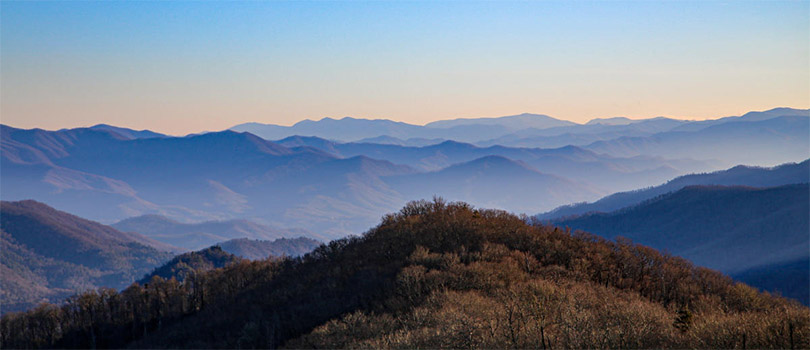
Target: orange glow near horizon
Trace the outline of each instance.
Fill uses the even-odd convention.
[[[533,112],[583,124],[591,119],[621,116],[637,119],[661,116],[698,121],[781,107],[810,109],[810,2],[654,2],[606,3],[544,1],[523,3],[253,2],[0,2],[0,122],[14,127],[55,129],[107,124],[176,135],[221,130],[246,122],[290,125],[305,119],[355,117],[421,124],[444,119],[493,117]]]

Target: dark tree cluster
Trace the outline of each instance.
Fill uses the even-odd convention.
[[[238,262],[242,259],[225,251],[217,245],[198,251],[186,253],[177,256],[165,264],[156,268],[138,282],[142,284],[147,283],[156,275],[165,279],[169,279],[174,278],[180,282],[182,282],[189,276],[197,272],[197,273],[224,267],[234,263]]]
[[[398,213],[384,217],[381,224],[360,237],[352,237],[327,243],[304,257],[235,263],[224,268],[189,274],[182,283],[155,276],[146,285],[134,285],[119,293],[105,289],[75,296],[62,305],[43,305],[29,312],[6,315],[0,323],[3,348],[99,348],[103,347],[170,348],[425,348],[810,348],[810,310],[792,301],[765,294],[713,271],[693,266],[688,262],[624,240],[608,241],[592,235],[541,225],[502,211],[476,209],[464,203],[446,203],[440,200],[411,202]]]

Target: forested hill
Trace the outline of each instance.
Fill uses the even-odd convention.
[[[639,245],[612,242],[587,234],[572,234],[550,226],[529,225],[522,218],[500,211],[474,209],[463,203],[436,202],[413,202],[362,236],[333,241],[298,259],[242,261],[224,268],[194,275],[184,283],[156,278],[146,287],[135,285],[119,293],[109,290],[87,293],[72,299],[65,306],[42,306],[24,314],[6,315],[0,323],[3,347],[11,348],[35,347],[102,348],[279,348],[666,348],[810,348],[810,310],[795,302],[761,293],[724,275]]]
[[[289,239],[283,238],[272,241],[252,240],[246,238],[230,240],[214,246],[197,251],[185,253],[177,256],[162,266],[155,268],[152,272],[141,279],[139,283],[144,284],[149,283],[153,277],[158,276],[167,280],[173,278],[181,282],[196,272],[202,272],[225,267],[239,262],[244,259],[257,260],[272,258],[280,258],[286,256],[296,257],[311,251],[322,243],[308,238],[300,237],[295,239]]]
[[[189,276],[196,272],[202,272],[224,267],[240,261],[239,257],[224,251],[218,246],[214,246],[198,251],[185,253],[177,256],[162,266],[155,268],[152,272],[141,279],[138,283],[144,284],[149,283],[155,275],[166,280],[174,278],[178,281],[183,282]]]
[[[39,202],[28,200],[16,202],[3,201],[0,205],[0,258],[1,284],[0,301],[3,313],[27,309],[43,301],[59,301],[72,294],[81,291],[102,286],[124,288],[157,266],[171,258],[172,254],[165,251],[177,249],[137,234],[120,232],[111,227],[87,220],[59,211]]]

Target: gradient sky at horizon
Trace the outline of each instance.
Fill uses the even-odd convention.
[[[175,134],[219,130],[248,121],[289,125],[304,119],[352,117],[389,119],[420,124],[440,119],[500,116],[531,112],[579,122],[599,117],[627,116],[633,118],[667,116],[691,119],[714,118],[776,107],[810,108],[810,2],[707,1],[639,2],[156,2],[0,2],[0,122],[17,127],[54,129],[103,123]]]

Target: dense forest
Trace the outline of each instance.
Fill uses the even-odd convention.
[[[586,233],[565,231],[498,210],[480,210],[463,203],[447,203],[437,199],[410,203],[397,213],[385,216],[380,224],[363,235],[333,241],[302,257],[257,261],[240,260],[223,268],[189,274],[183,282],[156,276],[144,285],[134,284],[120,293],[106,288],[74,296],[61,305],[44,304],[28,312],[5,315],[0,322],[1,345],[6,348],[224,348],[337,348],[354,347],[377,348],[755,348],[810,348],[810,310],[795,302],[755,290],[724,275],[620,238],[613,242]]]

